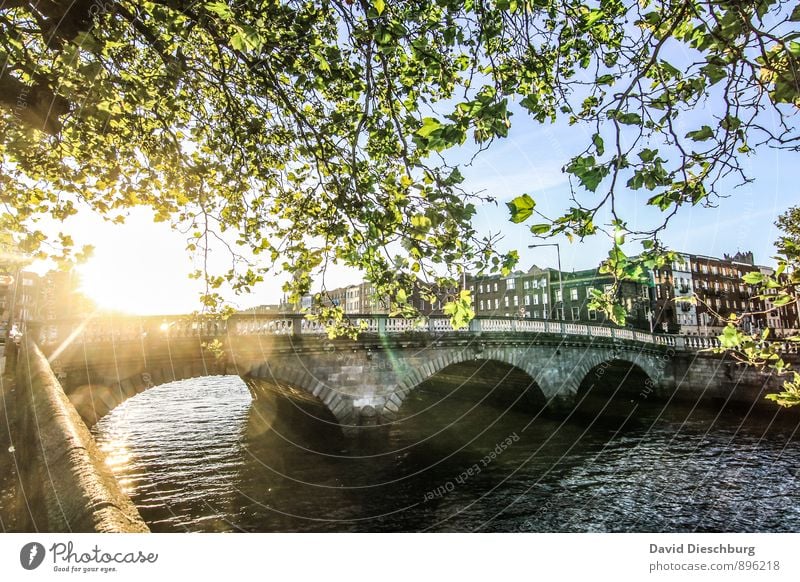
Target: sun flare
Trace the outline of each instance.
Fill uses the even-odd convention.
[[[179,235],[166,228],[157,228],[147,216],[132,215],[124,225],[98,224],[91,227],[91,242],[95,248],[93,256],[78,268],[81,280],[81,291],[101,309],[111,310],[140,315],[153,315],[187,313],[197,308],[199,283],[188,279],[191,265],[183,248],[184,244]]]

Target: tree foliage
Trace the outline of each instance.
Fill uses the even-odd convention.
[[[442,156],[468,142],[483,148],[508,134],[513,111],[521,108],[535,124],[563,119],[592,128],[587,146],[565,166],[577,189],[593,194],[560,217],[540,216],[532,199],[514,203],[516,221],[537,215],[532,231],[538,236],[595,234],[599,209],[610,207],[617,228],[626,228],[620,196],[629,189],[650,191],[649,204],[665,211],[665,222],[680,206],[709,203],[725,176],[741,173],[740,159],[760,144],[797,150],[798,62],[797,3],[696,1],[465,0],[214,1],[10,0],[0,6],[0,231],[12,233],[22,252],[74,256],[70,234],[48,241],[38,223],[44,216],[63,221],[84,207],[113,221],[123,221],[128,208],[146,206],[187,234],[187,248],[205,258],[213,244],[229,248],[232,268],[224,273],[197,272],[207,283],[206,305],[216,306],[222,285],[246,292],[270,273],[281,270],[292,275],[286,289],[295,300],[334,262],[361,268],[378,291],[394,298],[420,275],[441,287],[453,282],[461,269],[509,271],[516,256],[497,256],[493,237],[480,237],[471,224],[477,205],[490,199],[462,191],[463,175]],[[469,302],[461,296],[450,309],[455,319],[466,316]],[[761,122],[765,115],[778,116],[777,130]]]
[[[800,336],[796,333],[784,338],[771,337],[769,328],[758,334],[749,333],[742,328],[743,316],[733,314],[719,338],[722,347],[716,351],[730,353],[743,363],[760,368],[765,368],[780,376],[786,376],[781,393],[767,394],[767,398],[787,407],[800,405],[800,374],[784,359],[784,349],[800,346]],[[775,258],[777,262],[777,268],[773,274],[758,272],[747,273],[743,278],[744,282],[756,289],[755,297],[765,302],[765,313],[773,314],[780,308],[792,304],[800,309],[800,207],[793,207],[780,216],[776,223],[783,233],[775,243],[778,254]]]

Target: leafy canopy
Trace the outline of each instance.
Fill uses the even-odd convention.
[[[76,254],[69,234],[48,242],[39,223],[44,216],[64,220],[83,207],[118,222],[132,206],[145,206],[186,233],[188,249],[204,257],[213,244],[227,247],[233,260],[229,272],[197,272],[207,282],[206,305],[217,306],[223,284],[244,292],[275,270],[292,274],[286,289],[295,301],[332,262],[361,268],[380,294],[407,296],[418,276],[440,288],[453,285],[462,269],[509,271],[516,255],[497,256],[493,237],[479,237],[471,224],[477,205],[489,199],[461,190],[462,176],[441,155],[470,141],[482,148],[508,134],[515,102],[537,124],[562,119],[592,127],[586,149],[565,166],[577,189],[591,194],[560,217],[541,216],[531,198],[516,199],[510,207],[517,223],[536,215],[533,234],[594,235],[598,210],[609,206],[618,228],[625,226],[618,193],[629,189],[650,191],[649,203],[670,215],[682,205],[708,203],[724,176],[741,173],[740,158],[760,144],[797,150],[798,64],[798,3],[697,1],[461,0],[218,1],[10,0],[0,5],[0,232],[11,233],[21,251],[36,256],[46,252],[68,259]],[[449,309],[455,322],[468,317],[469,299],[458,295]],[[777,131],[760,122],[765,114],[778,116]]]

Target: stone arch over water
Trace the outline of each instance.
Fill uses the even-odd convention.
[[[438,378],[450,384],[453,390],[459,390],[472,383],[480,383],[487,393],[504,392],[510,396],[524,397],[524,402],[544,406],[550,398],[537,379],[535,367],[511,350],[499,349],[484,349],[480,353],[464,350],[443,350],[427,364],[413,369],[406,374],[384,407],[381,415],[388,420],[395,420],[401,417],[400,407],[412,392]],[[474,397],[479,401],[485,394],[477,393]]]

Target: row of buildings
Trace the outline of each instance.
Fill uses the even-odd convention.
[[[0,265],[0,340],[6,337],[11,330],[24,331],[27,321],[44,321],[53,319],[86,316],[94,310],[94,304],[78,291],[80,283],[77,274],[71,272],[51,271],[44,275],[12,267]]]
[[[730,314],[743,314],[745,328],[753,332],[770,329],[775,337],[800,328],[797,303],[774,308],[772,304],[754,296],[754,290],[741,279],[749,272],[774,273],[770,267],[755,265],[752,253],[747,252],[718,258],[679,252],[677,261],[649,272],[643,282],[623,282],[615,291],[615,300],[626,308],[628,325],[639,329],[687,335],[718,335]],[[518,271],[505,276],[466,277],[462,283],[471,293],[476,316],[497,316],[593,323],[606,323],[605,313],[589,308],[593,290],[611,292],[614,278],[595,269],[567,272],[535,266],[526,271]],[[0,264],[0,337],[5,337],[12,325],[22,329],[26,321],[85,316],[95,307],[78,291],[79,281],[75,274],[55,271],[42,276],[22,270],[3,269]],[[362,283],[325,291],[324,298],[329,305],[341,306],[347,314],[366,314],[389,313],[389,302],[378,296],[370,283]],[[460,288],[441,290],[433,303],[416,287],[408,299],[409,304],[424,315],[440,315],[447,300],[459,292]],[[312,307],[311,295],[302,298],[300,305],[283,304],[253,308],[257,312],[278,313],[305,311]],[[680,300],[694,297],[694,303]]]
[[[770,302],[754,297],[754,290],[741,280],[748,272],[775,273],[770,267],[755,265],[751,251],[720,258],[679,252],[675,261],[647,273],[646,282],[624,282],[616,288],[614,299],[626,308],[628,325],[639,329],[687,335],[718,335],[725,325],[730,313],[743,314],[744,328],[756,332],[769,328],[775,337],[800,328],[797,303],[774,309]],[[506,276],[467,277],[463,283],[471,293],[476,316],[498,316],[594,323],[606,323],[606,314],[589,308],[593,289],[606,293],[614,290],[614,281],[611,275],[601,273],[596,269],[567,272],[535,266],[526,271],[518,271]],[[324,297],[327,304],[339,306],[348,314],[388,313],[388,302],[377,297],[368,282],[325,291]],[[455,289],[442,292],[436,302],[430,303],[416,290],[409,299],[410,304],[425,315],[440,315],[446,298],[459,290]],[[299,306],[283,304],[275,308],[279,311],[304,311],[312,306],[311,295],[304,297]],[[680,301],[691,297],[693,302]]]

